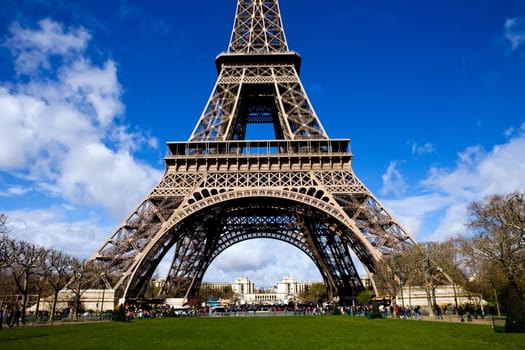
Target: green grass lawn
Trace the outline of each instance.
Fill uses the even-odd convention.
[[[263,317],[181,318],[173,318],[133,321],[128,323],[108,322],[26,327],[15,329],[1,329],[0,334],[0,349],[34,350],[93,349],[139,349],[143,350],[166,349],[310,349],[450,349],[458,350],[477,349],[525,349],[525,334],[515,334],[497,333],[488,325],[388,319],[369,320],[361,317],[335,316],[318,316],[314,317]]]

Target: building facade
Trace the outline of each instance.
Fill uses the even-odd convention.
[[[307,291],[314,283],[322,283],[320,282],[303,282],[297,281],[293,276],[286,276],[272,288],[266,290],[256,289],[254,283],[247,277],[238,277],[235,282],[205,282],[201,285],[212,290],[222,291],[226,287],[230,287],[234,293],[235,302],[241,304],[287,304],[291,302],[299,301],[300,294]]]
[[[415,306],[420,306],[425,309],[433,309],[435,304],[442,308],[447,307],[452,307],[453,308],[457,306],[472,305],[483,307],[486,303],[486,301],[482,299],[482,296],[467,292],[459,286],[447,285],[443,285],[441,286],[437,286],[433,292],[431,291],[427,293],[426,289],[420,286],[403,286],[403,287],[395,298],[395,302],[397,305],[414,307]]]

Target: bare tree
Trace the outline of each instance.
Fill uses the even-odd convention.
[[[448,278],[452,285],[454,293],[455,307],[459,307],[457,298],[458,286],[468,289],[468,273],[467,260],[463,252],[462,246],[463,238],[461,237],[454,237],[456,238],[451,238],[444,242],[440,242],[437,247],[437,251],[435,255],[436,262],[439,267]]]
[[[396,253],[385,257],[377,264],[374,278],[379,293],[383,296],[390,296],[393,298],[401,292],[401,302],[402,306],[411,305],[411,287],[416,286],[423,285],[421,271],[422,251],[420,246],[413,246]],[[405,293],[408,289],[408,295]]]
[[[402,282],[402,275],[401,268],[398,264],[396,258],[400,258],[398,255],[385,257],[376,264],[376,270],[374,274],[374,278],[379,295],[384,297],[388,296],[392,299],[399,293]]]
[[[35,310],[34,315],[37,320],[42,320],[40,313],[40,308],[42,296],[49,295],[50,291],[49,292],[50,287],[46,281],[47,270],[48,268],[45,261],[42,261],[41,272],[32,276],[29,283],[30,289],[29,293],[37,293],[37,299],[35,305]]]
[[[7,226],[7,216],[0,213],[0,269],[7,267],[9,264],[9,260],[11,255],[10,252],[10,248],[11,244],[10,243],[11,239],[8,236],[9,230]]]
[[[504,289],[505,283],[504,273],[502,270],[500,265],[491,263],[487,261],[475,258],[477,257],[467,255],[466,268],[468,275],[473,277],[465,285],[466,290],[478,293],[485,299],[493,302],[496,307],[497,316],[501,316],[500,298],[500,294]],[[463,246],[466,252],[471,252],[472,249],[469,238],[465,237],[463,241]]]
[[[0,238],[0,269],[2,269],[10,265],[9,261],[12,255],[10,251],[11,245],[9,237],[5,234],[3,234]]]
[[[488,197],[483,201],[472,203],[469,208],[470,216],[468,225],[471,235],[465,248],[466,254],[477,260],[485,266],[491,266],[502,274],[503,280],[502,292],[506,308],[507,318],[525,318],[525,302],[524,298],[525,284],[525,192],[515,192],[507,195],[495,195]]]
[[[53,298],[50,316],[48,320],[53,321],[56,312],[56,308],[59,292],[70,282],[74,275],[74,267],[80,265],[80,262],[75,258],[67,255],[57,250],[51,250],[47,256],[46,266],[48,266],[46,280],[53,290]]]
[[[423,278],[426,286],[426,290],[430,292],[432,304],[436,307],[437,305],[435,291],[438,286],[451,283],[454,285],[454,291],[456,291],[454,280],[449,276],[453,275],[459,278],[464,283],[464,277],[460,278],[461,274],[458,269],[458,256],[452,246],[452,242],[426,242],[421,244],[421,251]],[[456,305],[457,303],[457,296],[456,298]]]
[[[73,293],[75,298],[74,303],[74,309],[75,317],[77,320],[82,307],[81,302],[81,298],[86,289],[95,287],[98,288],[104,281],[105,271],[101,269],[103,267],[92,260],[85,260],[81,261],[74,259],[72,264],[73,270],[73,278],[68,286]]]
[[[16,292],[14,286],[12,275],[10,269],[12,259],[14,255],[11,250],[12,244],[11,240],[5,232],[0,237],[0,309],[3,309],[5,305],[11,306],[13,305],[8,305],[11,303],[10,299]]]
[[[415,245],[410,247],[395,256],[394,254],[395,264],[401,285],[402,301],[404,305],[405,298],[408,298],[408,304],[412,306],[411,293],[411,288],[414,286],[423,286],[429,295],[428,283],[426,283],[424,276],[425,276],[423,267],[425,254],[421,246],[419,245]],[[428,297],[429,303],[429,310],[431,313],[431,303]],[[408,289],[408,297],[405,293],[404,289]]]
[[[408,305],[412,305],[411,294],[411,288],[415,286],[422,286],[426,292],[429,311],[432,314],[433,307],[436,303],[435,291],[438,286],[448,282],[450,279],[442,266],[447,266],[444,262],[449,258],[443,253],[442,244],[434,242],[424,242],[410,247],[404,250],[385,258],[378,264],[375,276],[375,280],[381,293],[394,296],[401,291],[401,299],[404,307],[406,299]]]
[[[7,225],[8,219],[8,218],[5,214],[1,213],[0,214],[0,235],[3,235],[9,233],[9,229]]]
[[[8,268],[2,268],[0,271],[0,309],[10,309],[13,305],[13,297],[16,293],[16,289],[13,280],[12,276]]]
[[[18,290],[22,296],[22,307],[21,314],[23,319],[25,317],[26,313],[28,298],[28,294],[30,287],[30,281],[32,277],[43,273],[42,267],[46,258],[47,250],[42,247],[38,247],[26,241],[20,241],[10,240],[9,243],[11,245],[10,249],[12,253],[12,259],[10,262],[10,266],[11,272]]]

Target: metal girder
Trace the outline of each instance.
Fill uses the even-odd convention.
[[[166,157],[167,168],[163,178],[144,201],[110,238],[94,256],[112,271],[113,285],[129,298],[139,296],[144,290],[145,282],[153,273],[160,260],[172,248],[176,249],[164,292],[187,297],[196,292],[209,265],[220,253],[232,245],[247,239],[269,238],[282,240],[304,251],[317,266],[334,296],[346,298],[361,288],[350,252],[351,250],[370,272],[380,258],[401,247],[416,243],[410,236],[356,177],[351,168],[352,154],[346,151],[348,140],[302,140],[298,141],[248,141],[170,144],[171,154]],[[231,150],[243,149],[242,156]]]
[[[243,66],[237,65],[233,66],[223,65],[218,80],[203,112],[191,136],[189,141],[211,141],[240,140],[244,139],[244,129],[239,129],[239,125],[244,127],[252,120],[248,118],[247,111],[254,106],[266,107],[270,111],[274,111],[271,119],[275,126],[277,139],[327,139],[328,137],[301,83],[295,66],[291,64],[274,66],[261,66],[253,62],[248,62]]]
[[[353,262],[345,257],[350,253],[342,245],[341,240],[332,227],[336,227],[335,222],[329,216],[301,203],[259,197],[255,202],[252,198],[240,198],[232,201],[224,201],[195,214],[185,221],[194,223],[184,236],[180,237],[177,243],[177,250],[163,292],[169,295],[176,295],[182,291],[187,294],[177,295],[187,297],[198,291],[204,273],[214,259],[226,249],[239,242],[250,239],[263,238],[280,240],[298,248],[308,256],[318,268],[334,296],[338,296],[338,292],[343,290],[353,295],[363,288]]]
[[[278,4],[277,0],[270,1],[260,0],[240,0],[238,2],[233,29],[228,50],[227,52],[245,54],[257,53],[288,52],[288,47],[283,28]]]
[[[301,250],[311,259],[319,270],[331,296],[350,301],[363,287],[351,255],[352,251],[367,271],[374,272],[377,262],[382,258],[416,242],[400,224],[353,173],[348,139],[329,139],[306,94],[299,77],[301,57],[287,48],[277,0],[239,0],[228,52],[217,57],[216,64],[219,76],[209,99],[188,142],[171,142],[167,144],[169,151],[165,158],[166,170],[161,180],[126,219],[91,257],[107,271],[106,278],[119,297],[134,298],[141,296],[156,268],[168,252],[174,252],[167,279],[162,291],[166,295],[190,297],[198,291],[205,272],[217,256],[233,245],[245,240],[264,238],[281,240]],[[247,124],[272,123],[276,132],[273,140],[245,140]]]

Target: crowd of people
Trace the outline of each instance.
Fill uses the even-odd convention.
[[[444,306],[434,305],[432,310],[435,319],[442,320],[446,314],[451,318],[456,315],[459,322],[470,322],[474,319],[484,319],[485,315],[481,308],[477,308],[472,304],[467,304],[467,305],[455,307],[451,305]],[[422,309],[421,306],[407,306],[384,304],[380,303],[377,307],[376,313],[380,314],[384,318],[399,318],[406,319],[421,320],[423,315],[427,316],[430,314],[428,309]],[[360,305],[343,307],[340,311],[351,316],[368,316],[374,313],[374,307],[372,303],[367,305]]]
[[[0,329],[2,329],[4,322],[9,327],[17,327],[20,325],[21,319],[21,313],[20,309],[16,308],[17,309],[10,310],[6,310],[0,309]]]
[[[235,305],[215,307],[211,306],[177,308],[167,305],[150,305],[128,304],[117,307],[127,320],[136,319],[170,317],[193,317],[198,316],[202,317],[209,316],[250,316],[267,315],[280,316],[303,315],[323,315],[333,312],[333,306],[329,305],[313,304],[300,304],[299,303],[286,305],[276,304],[261,304]]]
[[[351,316],[374,316],[385,318],[392,318],[421,320],[423,315],[428,316],[430,311],[419,306],[404,306],[383,303],[363,305],[343,306],[337,308],[330,304],[318,304],[312,303],[306,304],[292,303],[287,305],[234,305],[216,308],[209,306],[194,308],[187,307],[177,308],[162,304],[157,305],[139,304],[119,305],[110,319],[116,319],[120,316],[124,320],[170,317],[223,316],[256,316],[261,315],[284,316],[300,315],[309,316],[340,313]],[[449,305],[442,308],[438,305],[434,305],[433,312],[435,319],[440,320],[446,315],[451,319],[456,316],[459,322],[470,322],[474,319],[486,317],[483,310],[471,304],[455,307]],[[23,320],[20,309],[15,308],[11,310],[0,310],[0,330],[4,324],[8,327],[18,327]]]

